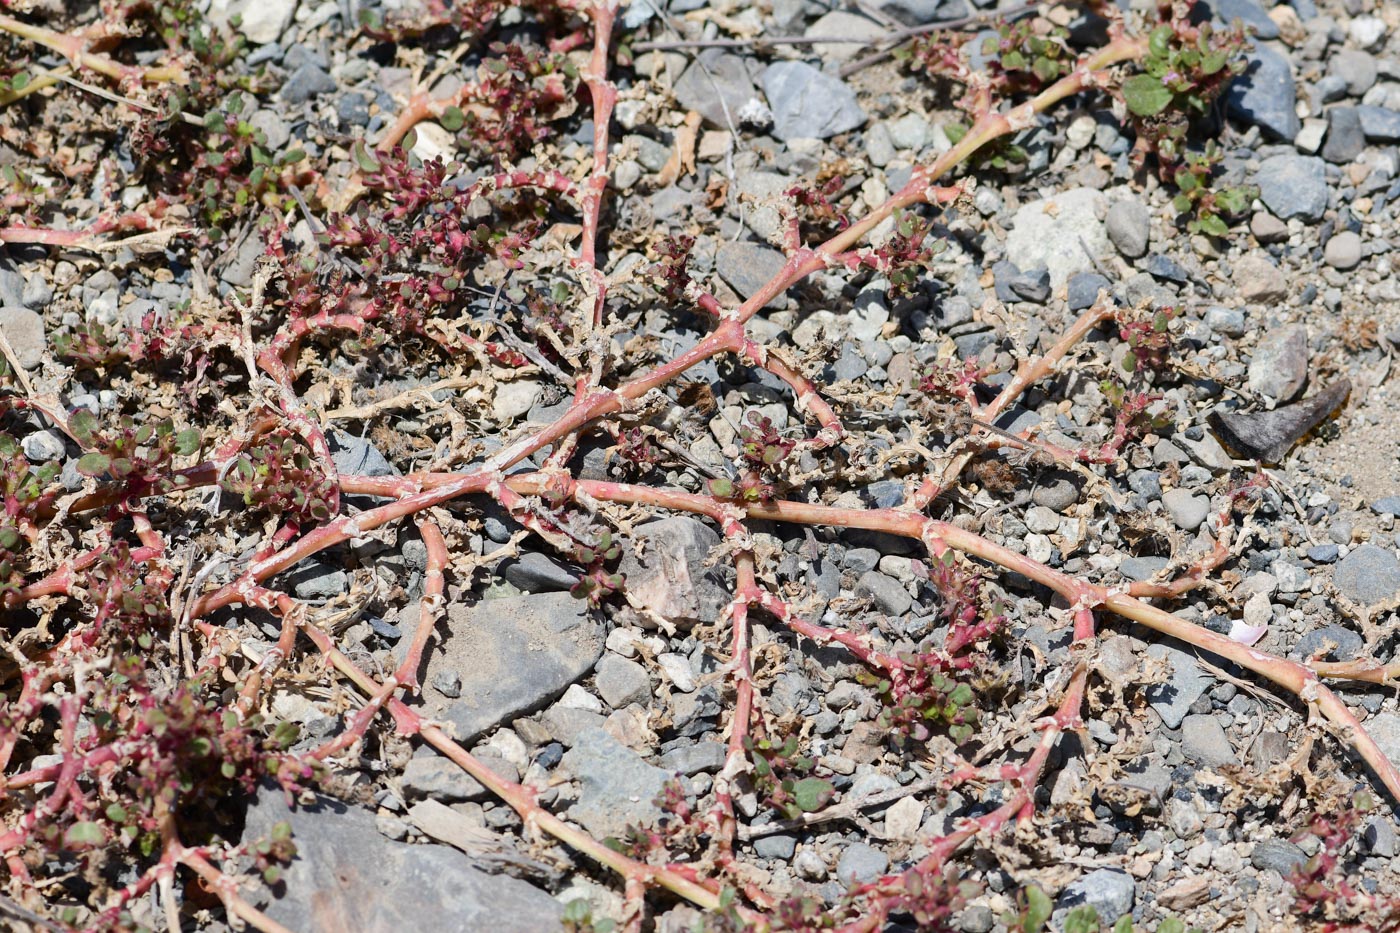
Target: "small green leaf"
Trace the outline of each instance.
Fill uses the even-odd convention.
[[[818,778],[805,778],[795,783],[793,790],[793,798],[796,805],[804,812],[812,812],[820,809],[828,803],[834,795],[835,791],[830,781]]]
[[[1024,919],[1020,922],[1021,933],[1039,933],[1048,921],[1053,912],[1053,903],[1051,899],[1039,886],[1031,885],[1024,890],[1026,905]]]
[[[1171,90],[1164,86],[1159,79],[1146,74],[1140,74],[1127,79],[1122,86],[1123,98],[1129,109],[1138,116],[1154,116],[1163,111],[1171,102],[1173,96]]]
[[[85,821],[76,823],[69,827],[64,836],[64,844],[66,848],[76,849],[103,845],[106,840],[106,834],[102,826],[98,823]]]
[[[1100,923],[1096,910],[1092,905],[1084,904],[1071,909],[1065,917],[1063,924],[1064,933],[1099,933]]]
[[[82,456],[77,463],[76,468],[80,474],[92,477],[98,477],[108,472],[111,467],[111,458],[104,454],[96,452],[91,452]]]
[[[370,173],[379,172],[382,166],[380,162],[367,148],[362,141],[357,141],[352,150],[353,155],[358,166],[362,172]]]
[[[1218,215],[1212,214],[1207,214],[1202,216],[1198,220],[1198,227],[1201,232],[1213,237],[1225,237],[1228,233],[1228,228],[1225,222]]]
[[[462,128],[465,120],[465,116],[462,110],[455,106],[449,106],[444,111],[438,121],[442,127],[450,132],[456,132]]]
[[[187,456],[192,454],[199,450],[201,443],[201,436],[199,430],[195,428],[187,428],[177,434],[175,440],[175,452],[180,455]]]

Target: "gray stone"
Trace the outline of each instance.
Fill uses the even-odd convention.
[[[1145,692],[1150,705],[1161,717],[1168,729],[1176,729],[1180,727],[1190,708],[1207,690],[1212,682],[1193,657],[1182,651],[1164,643],[1157,643],[1147,648],[1147,654],[1153,659],[1166,661],[1170,670],[1167,682],[1149,686]]]
[[[751,80],[744,60],[738,56],[718,49],[708,49],[701,53],[676,82],[673,91],[677,100],[685,109],[698,111],[706,121],[720,128],[737,127],[740,121],[739,112],[751,101],[757,98],[758,92]]]
[[[1168,491],[1161,496],[1163,504],[1176,526],[1184,531],[1195,531],[1204,522],[1210,511],[1210,501],[1206,496],[1194,494],[1186,489],[1177,488]]]
[[[1360,119],[1362,131],[1367,140],[1371,142],[1393,142],[1400,141],[1400,111],[1383,107],[1366,105],[1357,107],[1356,111]]]
[[[1207,309],[1204,320],[1213,332],[1230,337],[1239,337],[1244,335],[1246,328],[1245,314],[1242,310],[1220,306],[1213,306]]]
[[[669,773],[680,773],[687,776],[703,772],[714,773],[722,768],[726,759],[727,749],[723,743],[712,741],[700,741],[670,750],[660,757],[659,766]]]
[[[837,863],[836,874],[839,881],[846,886],[874,881],[886,872],[890,862],[884,852],[864,843],[857,842],[849,845],[842,853]]]
[[[291,74],[280,91],[280,97],[292,104],[300,104],[320,95],[332,92],[338,87],[331,75],[318,65],[309,62],[302,65]]]
[[[855,590],[857,597],[870,599],[877,610],[889,616],[901,616],[909,610],[912,604],[912,599],[902,584],[878,571],[870,570],[860,577]]]
[[[607,704],[616,710],[634,703],[646,702],[651,696],[650,679],[644,667],[638,663],[608,652],[599,662],[596,669],[595,682],[599,693]]]
[[[32,463],[45,463],[63,459],[66,454],[66,446],[63,436],[54,430],[34,432],[26,436],[20,444],[26,458]]]
[[[327,433],[327,441],[331,451],[331,457],[337,471],[344,475],[385,476],[399,475],[399,470],[391,464],[381,451],[365,438],[358,437],[338,429],[333,429]]]
[[[34,311],[20,305],[8,305],[0,308],[0,330],[13,349],[17,360],[26,370],[31,370],[39,365],[46,347],[46,338],[42,317]]]
[[[588,615],[586,603],[565,593],[547,593],[469,603],[449,602],[445,620],[438,622],[439,641],[428,654],[426,678],[431,683],[440,670],[458,673],[462,681],[460,701],[430,701],[424,704],[426,714],[452,722],[458,741],[469,742],[498,725],[547,705],[569,686],[592,670],[603,649],[602,626]],[[405,608],[403,627],[406,635],[416,627],[416,606]],[[404,637],[400,650],[412,639]]]
[[[1181,723],[1182,739],[1182,750],[1186,757],[1197,761],[1207,767],[1217,767],[1225,765],[1239,764],[1239,760],[1220,722],[1211,715],[1203,714],[1193,714],[1185,717]]]
[[[1291,401],[1299,395],[1306,384],[1308,367],[1308,347],[1306,330],[1301,324],[1269,331],[1256,348],[1249,364],[1247,384],[1251,390],[1279,403]]]
[[[1080,493],[1080,485],[1075,475],[1066,471],[1052,470],[1041,475],[1032,491],[1032,501],[1037,505],[1062,513],[1069,509],[1079,501]]]
[[[604,729],[594,727],[579,734],[573,747],[564,756],[561,763],[581,784],[580,796],[568,813],[596,837],[623,836],[629,825],[650,825],[658,814],[654,800],[670,777],[666,771],[649,765]]]
[[[1170,562],[1167,558],[1152,556],[1132,557],[1122,560],[1118,569],[1123,576],[1133,581],[1146,581],[1151,579],[1159,572],[1167,567]]]
[[[287,575],[293,587],[294,595],[300,599],[314,601],[330,599],[347,591],[349,587],[349,578],[344,570],[312,558],[301,562]]]
[[[1258,40],[1276,39],[1279,35],[1279,29],[1256,0],[1210,0],[1209,4],[1201,4],[1213,11],[1214,17],[1218,23],[1227,26],[1239,19],[1245,26],[1250,28],[1254,38]]]
[[[1104,868],[1093,871],[1067,887],[1061,894],[1056,903],[1056,914],[1084,904],[1092,906],[1105,924],[1110,924],[1131,911],[1135,900],[1135,886],[1131,877],[1121,870]]]
[[[719,276],[743,298],[747,299],[775,277],[782,269],[785,263],[784,255],[777,250],[761,244],[745,241],[726,241],[716,250],[715,269]]]
[[[792,858],[796,850],[797,837],[789,833],[777,833],[760,837],[754,841],[754,852],[758,857],[784,860],[788,860]]]
[[[1376,82],[1378,75],[1378,69],[1375,57],[1365,50],[1340,49],[1330,54],[1327,64],[1329,74],[1336,76],[1346,83],[1346,92],[1355,97],[1363,96]]]
[[[1312,223],[1320,220],[1328,204],[1329,191],[1325,175],[1325,164],[1320,158],[1291,154],[1281,154],[1262,160],[1253,180],[1260,190],[1260,199],[1275,217],[1286,220],[1296,217]]]
[[[518,558],[502,562],[499,568],[500,575],[510,584],[527,593],[562,591],[570,590],[578,580],[579,571],[541,552],[526,552]]]
[[[1393,552],[1370,543],[1366,543],[1347,554],[1335,567],[1333,581],[1338,590],[1349,599],[1367,605],[1378,604],[1394,598],[1400,591],[1400,563]]]
[[[1367,825],[1363,832],[1362,837],[1364,843],[1372,855],[1383,858],[1393,858],[1397,851],[1397,836],[1392,817],[1382,814],[1373,818]]]
[[[579,736],[595,728],[600,728],[605,721],[603,716],[591,710],[563,706],[556,704],[541,714],[541,722],[550,736],[566,747],[572,747],[577,741]]]
[[[1080,272],[1069,277],[1067,298],[1070,311],[1080,311],[1092,307],[1101,290],[1111,292],[1111,283],[1108,279],[1096,272]]]
[[[1363,251],[1362,240],[1357,233],[1350,231],[1342,231],[1329,239],[1324,249],[1324,261],[1333,268],[1343,271],[1353,269],[1361,262]]]
[[[1384,712],[1372,716],[1363,723],[1365,729],[1381,750],[1391,762],[1400,761],[1400,715],[1390,712]]]
[[[1376,514],[1400,515],[1400,496],[1388,496],[1375,500],[1370,507]]]
[[[828,138],[854,129],[865,123],[866,117],[853,91],[838,79],[800,61],[785,61],[772,63],[765,71],[762,79],[764,90],[773,113],[773,135],[783,141],[799,138]]]
[[[1062,289],[1072,274],[1094,270],[1090,257],[1107,255],[1111,245],[1103,225],[1098,218],[1105,198],[1100,191],[1081,187],[1062,192],[1053,198],[1028,202],[1017,211],[1006,245],[1006,258],[1020,269],[1048,268],[1053,290]]]
[[[1326,161],[1336,164],[1350,163],[1360,155],[1366,144],[1360,117],[1356,109],[1351,107],[1335,107],[1328,112],[1328,134],[1320,154]]]
[[[730,598],[720,572],[705,564],[711,552],[719,543],[719,535],[699,520],[678,516],[637,526],[634,546],[625,551],[617,570],[624,575],[628,596],[642,607],[676,624],[715,621]]]
[[[1233,280],[1242,297],[1248,302],[1270,304],[1280,301],[1287,295],[1286,279],[1272,262],[1266,258],[1256,255],[1247,255],[1239,259],[1235,264],[1233,271]]]
[[[1131,198],[1115,202],[1109,209],[1105,219],[1105,226],[1108,237],[1121,254],[1129,258],[1139,258],[1147,252],[1150,234],[1150,213],[1146,206],[1136,199]]]
[[[406,800],[431,799],[443,802],[459,802],[479,798],[486,793],[485,787],[455,763],[438,755],[429,753],[412,757],[405,766],[400,785]]]
[[[1307,861],[1307,855],[1296,845],[1286,840],[1276,839],[1263,839],[1255,844],[1250,856],[1250,863],[1260,871],[1273,870],[1284,876],[1288,875]]]
[[[832,37],[844,39],[857,38],[873,39],[884,35],[886,30],[866,17],[842,10],[834,10],[819,18],[807,28],[804,34],[806,38],[821,38]],[[812,54],[822,61],[845,61],[855,57],[863,52],[862,46],[853,42],[814,43],[811,47]]]
[[[1248,62],[1245,72],[1232,81],[1226,91],[1227,108],[1231,115],[1264,130],[1281,140],[1291,140],[1298,134],[1299,120],[1295,110],[1296,93],[1289,59],[1267,45],[1257,45],[1247,56]]]
[[[538,930],[559,929],[562,907],[552,897],[522,880],[484,873],[470,857],[448,846],[403,844],[388,840],[378,831],[373,813],[323,797],[312,806],[289,810],[281,789],[263,788],[249,808],[242,837],[249,844],[270,836],[276,823],[289,822],[298,851],[264,910],[275,921],[304,933],[338,933],[345,930],[490,930],[502,933],[531,933]]]
[[[1363,651],[1365,643],[1361,635],[1340,625],[1333,624],[1318,630],[1309,632],[1301,638],[1290,653],[1290,657],[1302,660],[1311,659],[1315,657],[1327,660],[1345,661],[1353,659]]]

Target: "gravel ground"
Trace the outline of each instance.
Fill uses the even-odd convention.
[[[928,427],[918,377],[936,361],[978,359],[1003,384],[1023,355],[1046,351],[1103,287],[1124,307],[1171,308],[1169,368],[1154,377],[1156,426],[1111,465],[1067,468],[1032,457],[984,458],[933,511],[1014,551],[1103,585],[1174,578],[1214,546],[1230,491],[1255,472],[1261,448],[1284,445],[1252,512],[1237,517],[1229,557],[1205,584],[1161,606],[1221,634],[1259,628],[1258,648],[1298,659],[1391,659],[1400,593],[1400,406],[1391,364],[1400,342],[1400,279],[1393,270],[1400,175],[1400,7],[1373,0],[1230,1],[1214,6],[1256,28],[1250,71],[1231,88],[1216,133],[1225,181],[1260,189],[1227,239],[1188,234],[1177,226],[1171,187],[1132,172],[1131,141],[1108,102],[1081,96],[1016,138],[1028,161],[1012,174],[982,171],[970,204],[940,220],[945,246],[911,297],[891,300],[878,276],[823,273],[773,299],[750,328],[816,380],[854,431],[839,463],[802,462],[801,496],[847,506],[896,506],[953,439]],[[1374,784],[1298,701],[1225,662],[1126,622],[1104,618],[1082,729],[1056,746],[1026,826],[968,846],[951,862],[975,889],[950,923],[960,931],[1001,930],[1027,884],[1054,898],[1056,927],[1077,903],[1154,928],[1169,915],[1205,931],[1303,929],[1286,876],[1320,848],[1308,824]],[[483,496],[443,511],[455,560],[415,704],[497,773],[537,789],[540,803],[602,839],[656,820],[655,798],[674,775],[697,813],[712,807],[734,710],[726,611],[736,579],[716,528],[699,518],[656,511],[618,514],[626,595],[595,609],[570,595],[580,569]],[[950,145],[948,96],[890,59],[839,74],[869,50],[837,43],[636,52],[621,73],[604,263],[625,309],[610,337],[636,368],[693,347],[706,324],[638,296],[626,272],[650,265],[662,235],[694,235],[691,274],[731,307],[782,268],[781,219],[771,200],[792,185],[841,174],[843,205],[856,217]],[[386,724],[353,755],[336,759],[322,800],[290,812],[280,792],[261,792],[229,834],[253,840],[290,818],[300,854],[276,889],[251,900],[292,929],[550,929],[579,897],[600,917],[624,918],[622,888],[585,859],[538,839],[478,781]],[[801,639],[762,615],[751,632],[761,718],[773,734],[794,734],[836,792],[826,819],[793,829],[749,791],[737,797],[743,879],[778,900],[803,892],[834,905],[848,888],[920,861],[933,838],[995,808],[1007,790],[993,781],[940,790],[955,746],[945,736],[901,747],[877,723],[880,699],[851,655]],[[110,328],[248,291],[265,240],[247,223],[223,242],[177,242],[153,253],[12,246],[0,255],[0,330],[41,388],[100,415],[191,409],[169,372],[65,366],[54,342],[93,322]],[[468,364],[413,346],[362,354],[322,342],[296,388],[327,425],[340,472],[390,476],[469,465],[567,409],[573,384],[537,367],[471,383]],[[383,134],[418,77],[446,60],[443,46],[377,44],[344,26],[366,3],[214,0],[211,18],[235,17],[249,47],[232,68],[258,76],[245,110],[275,153],[295,148],[344,164],[354,140]],[[863,531],[753,523],[760,580],[820,624],[861,632],[887,651],[912,651],[947,632],[927,566],[905,541]],[[320,553],[273,581],[327,621],[342,650],[383,672],[401,663],[419,619],[427,549],[409,525]],[[977,686],[985,704],[971,760],[1023,759],[1071,656],[1066,608],[1018,574],[987,574],[984,596],[1008,621]],[[619,33],[633,40],[878,36],[902,25],[981,12],[959,0],[902,0],[845,8],[804,0],[707,5],[679,0],[660,12],[644,1],[625,8]],[[693,491],[733,466],[739,429],[753,409],[794,438],[804,430],[786,388],[760,369],[710,360],[687,374],[700,393],[648,418],[673,444],[646,481]],[[1104,328],[997,423],[1071,449],[1099,446],[1113,423],[1101,382],[1120,370],[1128,346]],[[267,714],[299,725],[308,750],[347,727],[347,699],[310,665],[267,691]],[[1398,894],[1396,824],[1386,806],[1366,818],[1342,859],[1348,879],[1370,892]],[[78,447],[38,416],[8,415],[26,455],[78,490]],[[1400,710],[1393,689],[1373,686],[1341,694],[1392,760],[1400,760]],[[536,151],[540,161],[582,178],[593,133],[585,103]],[[212,504],[187,533],[208,551],[244,556],[264,539],[261,526],[223,520]],[[527,254],[526,269],[476,283],[521,302],[568,265],[556,244]],[[585,440],[572,463],[588,479],[630,479],[605,433]],[[676,932],[714,919],[658,895],[644,926]],[[418,155],[461,152],[461,138],[433,123],[418,128]],[[252,612],[222,620],[266,645],[279,626]],[[1351,392],[1290,433],[1301,410],[1345,378]],[[190,903],[187,929],[219,929],[224,921]],[[93,156],[123,159],[120,141],[105,134]],[[365,407],[421,388],[420,398],[365,414]],[[119,187],[111,197],[135,205],[155,192]],[[94,107],[81,91],[61,85],[54,99]],[[5,123],[62,115],[54,102]],[[0,163],[25,162],[6,135]],[[557,244],[578,232],[554,218]],[[502,313],[483,295],[472,314]],[[75,225],[91,201],[68,201]]]

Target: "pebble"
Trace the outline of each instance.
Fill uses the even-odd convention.
[[[889,859],[883,851],[861,842],[849,844],[839,858],[836,870],[837,879],[846,886],[874,881],[885,873],[889,865]]]
[[[1193,714],[1185,717],[1181,725],[1183,754],[1207,767],[1215,767],[1240,763],[1221,723],[1214,716],[1207,714]]]
[[[1281,154],[1264,159],[1255,174],[1254,183],[1260,188],[1260,199],[1275,217],[1285,221],[1295,217],[1311,223],[1320,220],[1327,206],[1330,194],[1325,175],[1325,163],[1316,157],[1288,154]],[[1297,132],[1289,134],[1290,140]]]
[[[619,709],[633,704],[647,701],[651,695],[650,679],[644,667],[638,663],[612,654],[605,654],[596,666],[595,683],[602,698],[612,709]]]
[[[1382,548],[1372,543],[1366,543],[1351,551],[1337,563],[1333,575],[1333,582],[1342,594],[1353,601],[1367,605],[1374,605],[1390,599],[1400,592],[1400,564],[1393,551]]]
[[[1131,911],[1135,900],[1135,886],[1131,877],[1121,870],[1105,868],[1091,872],[1064,889],[1056,903],[1056,912],[1070,909],[1081,904],[1091,905],[1104,923],[1111,924]]]
[[[838,79],[800,61],[773,62],[765,71],[761,80],[773,114],[773,136],[784,141],[800,138],[824,139],[860,127],[867,119],[851,88]]]
[[[780,251],[761,244],[745,241],[727,241],[720,246],[715,257],[715,272],[744,299],[749,298],[777,275],[784,266],[785,258]]]
[[[1306,383],[1308,368],[1308,350],[1306,330],[1301,324],[1268,332],[1256,348],[1249,364],[1247,383],[1250,389],[1279,403],[1290,401],[1299,395]]]
[[[40,364],[46,347],[46,337],[43,321],[40,315],[26,307],[15,305],[0,307],[0,330],[10,344],[20,365],[31,371]]]
[[[1164,643],[1150,645],[1147,651],[1148,657],[1168,662],[1169,678],[1165,683],[1147,686],[1146,694],[1149,704],[1161,717],[1167,728],[1178,729],[1191,707],[1213,683],[1212,679],[1203,671],[1197,661],[1187,653]]]
[[[1298,134],[1299,119],[1295,110],[1296,96],[1291,66],[1287,58],[1267,45],[1258,44],[1247,55],[1246,71],[1230,83],[1225,95],[1228,110],[1231,115],[1249,124],[1258,126],[1278,139],[1291,140]]]
[[[1070,311],[1080,311],[1092,307],[1101,290],[1111,291],[1111,283],[1108,279],[1096,272],[1079,272],[1068,278],[1068,289],[1067,298]]]
[[[1335,235],[1328,240],[1324,250],[1324,261],[1333,268],[1343,271],[1354,269],[1362,260],[1362,241],[1358,234],[1348,230]]]
[[[901,616],[909,610],[912,605],[912,598],[902,584],[880,572],[872,570],[862,574],[858,581],[855,592],[858,597],[870,599],[877,610],[889,616]]]
[[[1019,269],[1048,269],[1053,291],[1062,288],[1074,273],[1092,271],[1093,265],[1090,256],[1106,256],[1112,245],[1099,217],[1104,205],[1104,194],[1089,188],[1073,188],[1050,198],[1032,201],[1022,206],[1015,214],[1006,244],[1006,258]]]
[[[31,463],[45,463],[63,459],[67,453],[63,437],[54,430],[33,432],[23,439],[21,446],[25,456]]]
[[[1393,142],[1400,141],[1400,110],[1390,109],[1384,107],[1363,105],[1356,108],[1361,124],[1362,131],[1368,142]]]
[[[1287,241],[1289,234],[1287,224],[1265,211],[1257,211],[1251,216],[1250,230],[1260,244],[1269,244]]]
[[[1107,236],[1121,254],[1129,258],[1140,258],[1146,253],[1150,234],[1150,213],[1146,206],[1136,199],[1131,198],[1115,202],[1108,210],[1105,220],[1105,225]]]
[[[1328,60],[1328,74],[1336,76],[1345,82],[1347,93],[1357,98],[1367,93],[1376,82],[1378,75],[1378,63],[1374,56],[1363,49],[1351,49],[1343,48],[1332,52]]]
[[[1321,155],[1326,161],[1336,164],[1350,163],[1360,155],[1366,144],[1360,116],[1356,109],[1351,107],[1336,107],[1328,112],[1328,129],[1326,141],[1321,150]]]
[[[836,37],[841,38],[877,38],[885,33],[884,28],[863,16],[842,10],[835,10],[822,16],[808,27],[804,34],[808,38]],[[811,46],[812,54],[822,61],[847,61],[862,53],[861,46],[852,42],[835,42],[831,43],[817,43]]]
[[[1236,262],[1233,271],[1233,282],[1243,298],[1248,302],[1269,304],[1277,302],[1287,295],[1287,281],[1274,264],[1264,257],[1255,255],[1246,255]]]
[[[1210,511],[1210,501],[1206,496],[1192,494],[1189,490],[1178,488],[1167,491],[1162,497],[1163,504],[1176,526],[1184,531],[1195,531],[1204,522]]]
[[[289,77],[280,91],[280,96],[289,103],[294,104],[304,103],[313,98],[336,90],[336,82],[326,70],[318,65],[309,62],[297,68]]]
[[[1307,861],[1307,855],[1295,844],[1286,840],[1276,839],[1266,839],[1256,842],[1250,855],[1250,864],[1260,871],[1273,870],[1284,876],[1288,875]]]
[[[738,126],[740,110],[757,97],[757,89],[750,79],[745,62],[741,57],[718,49],[707,49],[700,54],[675,82],[673,92],[682,109],[698,111],[708,123],[721,129]]]

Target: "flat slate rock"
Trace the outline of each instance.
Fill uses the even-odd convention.
[[[602,652],[604,635],[601,624],[589,616],[586,603],[565,592],[550,592],[467,604],[451,603],[427,654],[426,670],[419,673],[422,684],[431,685],[439,675],[457,674],[461,682],[459,699],[448,700],[428,685],[424,693],[428,714],[452,722],[458,741],[469,742],[498,725],[544,707],[592,669]],[[405,620],[403,645],[409,644],[414,625]]]
[[[276,822],[290,822],[297,853],[274,892],[263,891],[257,905],[275,920],[300,933],[394,933],[411,930],[490,930],[494,933],[523,933],[560,928],[562,906],[545,892],[523,881],[482,872],[471,858],[453,848],[439,845],[412,845],[390,841],[378,831],[373,813],[329,798],[318,798],[316,805],[290,810],[280,789],[263,788],[248,810],[243,839],[250,842],[269,836]]]
[[[1296,92],[1289,59],[1266,45],[1260,44],[1249,54],[1245,72],[1233,80],[1225,93],[1229,114],[1247,123],[1255,125],[1277,138],[1291,142],[1302,126],[1295,110]]]

